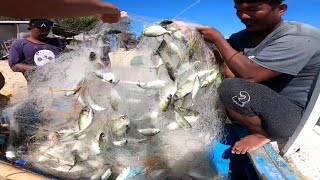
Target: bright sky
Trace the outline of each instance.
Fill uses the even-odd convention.
[[[141,32],[143,23],[138,23],[138,22],[150,23],[152,23],[166,19],[176,19],[199,24],[214,27],[220,31],[225,37],[229,37],[233,33],[238,31],[244,28],[243,24],[240,22],[235,13],[233,0],[156,0],[103,0],[114,4],[121,9],[119,10],[127,11],[131,17],[135,20],[133,32],[139,33]],[[285,20],[290,21],[298,21],[310,24],[320,29],[320,0],[285,0],[289,7],[284,17]],[[185,9],[186,11],[182,13]]]

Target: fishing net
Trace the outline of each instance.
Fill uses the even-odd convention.
[[[10,119],[11,136],[8,150],[15,155],[12,159],[24,159],[30,167],[63,179],[100,179],[111,174],[110,178],[125,179],[169,179],[173,177],[183,179],[194,177],[200,179],[209,179],[215,177],[215,170],[210,164],[208,152],[212,150],[212,140],[222,138],[221,128],[222,120],[225,116],[224,110],[220,105],[217,89],[222,78],[213,53],[214,47],[204,41],[200,34],[195,30],[196,24],[174,21],[160,21],[153,23],[144,24],[146,29],[138,38],[139,42],[131,49],[126,46],[125,36],[121,33],[108,33],[116,30],[125,31],[130,31],[129,22],[120,22],[116,24],[100,24],[83,35],[86,39],[76,50],[63,54],[52,63],[43,66],[32,73],[32,80],[28,83],[29,95],[18,104],[5,110]],[[107,66],[101,66],[101,57],[109,58],[112,62]],[[101,46],[109,47],[107,57]],[[138,16],[130,20],[132,24],[137,23]]]

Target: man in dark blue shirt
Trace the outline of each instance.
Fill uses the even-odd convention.
[[[28,81],[28,74],[34,70],[38,67],[54,61],[57,56],[65,49],[65,45],[60,39],[56,38],[49,38],[47,37],[53,25],[52,21],[45,19],[32,19],[29,24],[29,29],[31,32],[31,36],[23,39],[18,40],[10,47],[9,58],[9,65],[13,71],[18,72],[22,72]]]

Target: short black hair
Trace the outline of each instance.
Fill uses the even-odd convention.
[[[281,4],[284,0],[234,0],[235,5],[236,4],[246,3],[250,3],[263,2],[273,5]]]

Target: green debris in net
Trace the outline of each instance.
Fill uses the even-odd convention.
[[[140,56],[136,56],[133,58],[132,59],[130,63],[131,66],[136,66],[143,65],[142,57]]]

